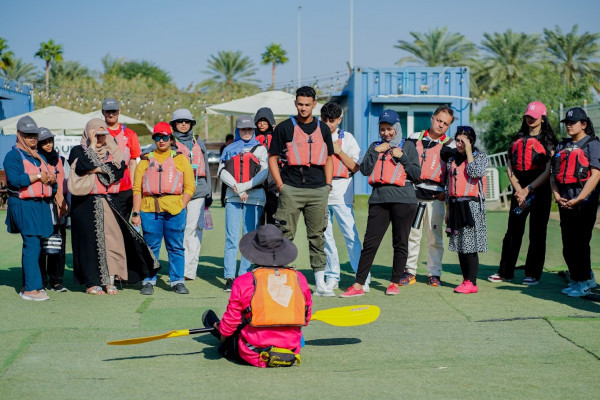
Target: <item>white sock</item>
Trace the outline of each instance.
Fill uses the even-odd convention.
[[[324,274],[324,270],[320,270],[322,271],[316,271],[314,272],[315,280],[315,284],[318,285],[324,285],[325,283],[324,279],[325,275]]]

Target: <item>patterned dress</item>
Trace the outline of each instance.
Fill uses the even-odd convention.
[[[481,193],[478,200],[469,200],[469,207],[475,223],[473,227],[467,226],[463,227],[449,237],[449,250],[458,253],[466,253],[487,252],[487,239],[485,201],[485,193]],[[482,152],[477,152],[474,156],[474,161],[467,164],[466,169],[467,174],[472,178],[484,178],[488,163],[487,155]],[[451,162],[447,162],[447,170],[451,171]]]

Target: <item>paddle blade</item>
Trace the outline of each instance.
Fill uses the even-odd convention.
[[[152,341],[181,336],[186,336],[190,334],[189,329],[183,330],[177,330],[158,335],[143,337],[127,339],[113,341],[106,343],[109,345],[130,345],[144,343]]]
[[[317,311],[311,315],[311,321],[318,320],[334,326],[354,326],[368,324],[376,320],[380,313],[380,308],[373,305],[353,305]]]

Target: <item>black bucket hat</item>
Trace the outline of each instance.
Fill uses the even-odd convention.
[[[257,230],[250,232],[243,236],[240,242],[240,251],[243,256],[254,264],[261,266],[284,266],[295,260],[298,254],[297,247],[288,239],[284,237],[281,231],[274,225],[268,224],[259,227]]]

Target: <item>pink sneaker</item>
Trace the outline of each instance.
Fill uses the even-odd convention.
[[[357,289],[353,286],[350,286],[345,292],[340,295],[340,297],[345,297],[343,298],[350,297],[363,296],[364,294],[364,292],[362,288],[361,289]]]
[[[477,286],[472,284],[470,280],[463,280],[462,284],[455,288],[454,291],[456,293],[468,294],[472,293],[476,293],[478,292],[478,288]]]
[[[399,293],[399,289],[397,284],[391,282],[386,291],[386,295],[395,295]]]

